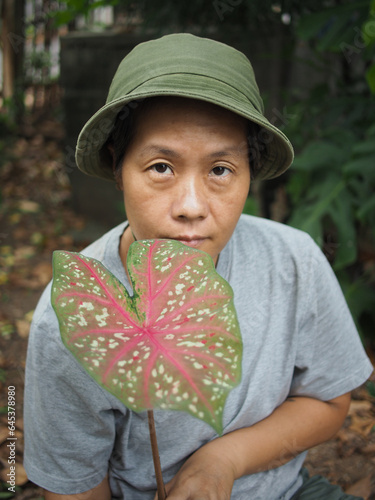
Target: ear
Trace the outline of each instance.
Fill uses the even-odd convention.
[[[107,143],[107,148],[110,154],[112,161],[112,169],[116,184],[117,189],[121,191],[123,190],[122,182],[121,171],[120,171],[116,169],[116,164],[114,148],[112,143]]]

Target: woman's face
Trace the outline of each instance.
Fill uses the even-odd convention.
[[[125,260],[128,247],[133,240],[131,231],[137,240],[148,239],[176,239],[187,245],[207,252],[216,263],[218,256],[232,235],[244,205],[250,187],[250,174],[246,133],[246,120],[222,108],[198,101],[178,98],[166,98],[157,100],[136,116],[135,133],[123,159],[121,179],[126,212],[131,229],[125,232],[121,247],[121,256]]]

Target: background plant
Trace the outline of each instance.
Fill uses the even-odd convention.
[[[322,11],[300,19],[297,28],[298,37],[309,42],[319,64],[326,69],[327,63],[332,66],[329,81],[316,87],[303,99],[292,105],[292,113],[295,117],[285,130],[297,148],[297,155],[286,186],[290,202],[288,224],[305,230],[322,246],[336,273],[362,337],[369,342],[374,342],[375,315],[373,306],[375,300],[375,102],[373,94],[375,90],[374,54],[375,30],[375,2],[354,2]]]

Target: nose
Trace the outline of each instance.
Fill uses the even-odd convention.
[[[172,216],[180,220],[182,219],[191,221],[193,220],[206,218],[209,212],[209,202],[205,192],[204,182],[193,176],[187,178],[181,178],[178,188],[175,193],[174,201],[172,207]]]

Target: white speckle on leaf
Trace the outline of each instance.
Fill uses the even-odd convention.
[[[129,341],[127,340],[131,339],[122,332],[117,332],[119,333],[115,333],[114,336],[115,337],[118,339],[125,341]]]
[[[195,405],[191,404],[187,407],[194,413],[197,413],[197,409]]]
[[[95,319],[97,320],[98,324],[98,326],[103,327],[101,326],[106,326],[107,324],[105,320],[109,316],[107,308],[103,308],[103,314],[99,315],[100,314],[95,315]]]
[[[94,305],[90,302],[84,302],[78,307],[83,308],[89,311],[94,310]]]
[[[88,324],[85,318],[84,317],[79,315],[79,317],[78,315],[79,321],[76,323],[80,326],[87,326]]]
[[[183,283],[178,283],[177,285],[176,283],[175,290],[177,295],[182,294],[180,293],[184,293],[182,291],[185,286],[185,284]]]

